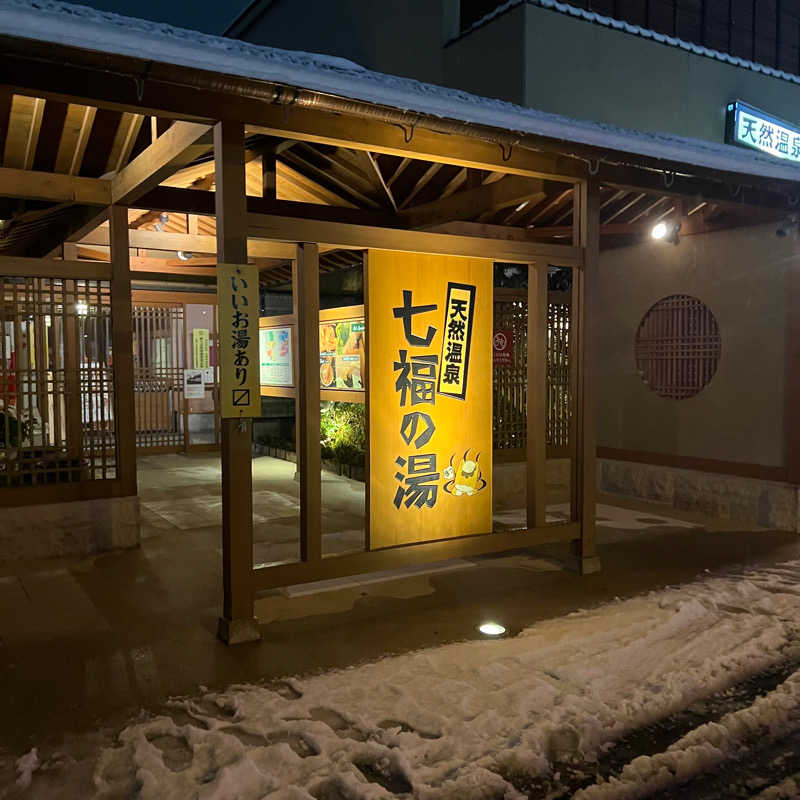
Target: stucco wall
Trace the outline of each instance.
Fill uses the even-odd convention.
[[[304,3],[293,0],[279,0],[271,4],[259,20],[245,32],[242,38],[258,44],[333,55],[349,59],[367,68],[436,83],[442,83],[443,10],[441,3],[427,0],[407,0],[403,2],[375,2],[371,0],[310,0]]]
[[[798,85],[540,7],[523,3],[444,47],[457,28],[454,0],[408,0],[404,2],[373,2],[369,0],[311,1],[275,0],[242,37],[260,44],[341,56],[378,71],[407,76],[582,119],[602,121],[637,129],[668,132],[715,141],[724,140],[726,105],[737,98],[791,121],[800,123],[797,101],[800,91]]]
[[[610,447],[776,466],[783,464],[783,402],[787,305],[786,278],[788,269],[800,269],[800,243],[795,237],[777,238],[774,225],[762,225],[716,233],[682,237],[678,246],[653,242],[601,252],[597,336],[598,445]],[[646,386],[637,373],[633,340],[642,317],[656,301],[671,294],[694,295],[708,305],[718,321],[722,342],[722,356],[716,373],[708,386],[692,398],[676,400],[662,398]]]
[[[444,49],[444,83],[449,86],[462,89],[478,95],[501,99],[520,104],[526,103],[525,86],[525,6],[518,6],[490,23],[453,42]]]
[[[536,6],[525,4],[526,59],[525,72],[525,103],[532,107],[578,118],[602,121],[637,129],[668,132],[720,142],[724,140],[726,106],[731,100],[742,99],[790,121],[800,122],[797,100],[800,95],[799,85],[622,32],[607,28]]]

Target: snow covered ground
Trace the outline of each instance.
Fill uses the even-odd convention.
[[[345,670],[261,686],[245,685],[172,701],[162,716],[137,719],[120,733],[115,745],[95,754],[89,771],[63,754],[28,753],[18,764],[18,780],[0,792],[6,798],[96,797],[153,800],[373,800],[390,797],[467,800],[495,800],[528,797],[622,798],[702,796],[683,792],[700,776],[753,758],[767,746],[800,736],[800,626],[800,560],[776,566],[703,577],[693,583],[545,621],[507,638],[458,643],[389,658]],[[772,756],[772,774],[750,774],[751,797],[780,798],[799,796],[800,761],[792,744],[783,755]],[[659,727],[676,738],[628,752],[629,745],[646,741],[641,732]],[[735,690],[773,669],[773,685]],[[626,754],[614,771],[602,767],[615,756]],[[78,790],[77,781],[83,773],[94,788]]]

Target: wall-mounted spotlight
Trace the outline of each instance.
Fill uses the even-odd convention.
[[[191,260],[194,256],[193,252],[188,251],[178,250],[177,253],[178,258],[182,261],[187,261]]]
[[[662,241],[677,245],[679,242],[679,232],[681,228],[681,223],[676,220],[668,220],[656,223],[651,230],[651,237],[658,241]]]
[[[797,231],[800,224],[800,219],[797,214],[790,214],[780,223],[776,230],[776,236],[783,238],[793,231]]]
[[[166,212],[161,212],[158,219],[153,226],[156,231],[163,231],[166,225],[169,221],[169,214]]]

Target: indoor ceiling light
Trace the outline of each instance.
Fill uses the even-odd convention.
[[[479,626],[479,631],[485,635],[490,636],[499,636],[506,632],[506,629],[500,624],[493,622],[485,622]]]

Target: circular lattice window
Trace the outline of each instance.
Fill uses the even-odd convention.
[[[719,362],[721,351],[721,339],[717,322],[711,310],[697,298],[687,295],[671,295],[655,303],[642,319],[636,335],[635,350],[637,369],[643,381],[661,397],[676,399],[689,398],[701,391],[713,378]]]

